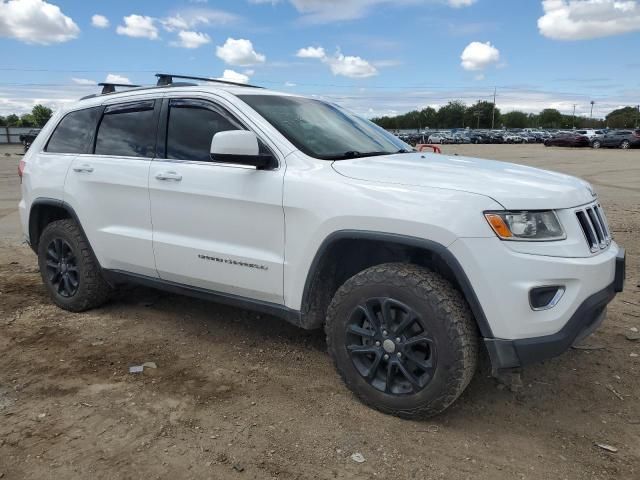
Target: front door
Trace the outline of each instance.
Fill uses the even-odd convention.
[[[242,165],[214,163],[210,157],[210,146],[213,135],[219,131],[245,129],[231,114],[217,104],[201,99],[172,99],[164,99],[160,129],[159,145],[164,154],[152,162],[149,174],[149,183],[153,232],[153,245],[158,273],[161,279],[200,288],[279,304],[283,304],[284,216],[282,203],[284,164],[273,170],[260,170]]]

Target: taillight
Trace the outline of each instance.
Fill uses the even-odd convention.
[[[21,183],[22,183],[22,179],[24,172],[24,171],[26,164],[25,162],[22,158],[19,162],[18,171]]]
[[[640,137],[640,130],[636,130],[634,133],[635,138],[636,137]]]

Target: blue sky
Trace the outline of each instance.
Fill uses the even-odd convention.
[[[533,112],[550,106],[565,112],[589,113],[591,99],[596,102],[593,116],[600,116],[619,106],[640,103],[640,0],[383,0],[158,0],[154,1],[0,0],[0,114],[28,111],[36,101],[56,107],[98,89],[93,83],[109,77],[144,84],[151,83],[156,70],[248,81],[274,89],[327,96],[364,115],[392,114],[458,99],[468,102],[490,98],[497,86],[497,104],[504,111],[519,109]]]

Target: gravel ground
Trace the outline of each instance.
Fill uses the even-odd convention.
[[[627,290],[612,302],[606,323],[586,342],[593,350],[577,350],[523,371],[524,388],[515,393],[479,373],[465,393],[445,414],[427,421],[405,421],[376,412],[360,404],[342,385],[332,367],[321,332],[305,332],[273,318],[246,311],[139,288],[123,291],[105,307],[79,315],[54,308],[44,294],[33,253],[19,242],[17,204],[19,183],[16,172],[19,148],[0,147],[0,457],[0,479],[82,478],[105,479],[245,478],[322,479],[336,478],[559,479],[640,479],[640,356],[640,342],[625,338],[640,325],[640,292],[638,275],[640,252],[640,151],[547,149],[539,145],[444,146],[445,152],[508,160],[578,175],[590,181],[598,190],[617,241],[628,249]],[[137,375],[128,374],[128,366],[149,361],[158,365]],[[350,459],[355,452],[365,457],[362,464]],[[614,453],[596,446],[604,443],[617,449]]]

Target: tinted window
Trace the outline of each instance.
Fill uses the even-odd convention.
[[[113,105],[106,108],[98,129],[96,141],[95,154],[106,155],[143,157],[154,157],[155,150],[156,123],[154,117],[154,110],[155,100],[127,104]]]
[[[221,111],[217,111],[213,105],[198,100],[172,100],[170,104],[167,131],[167,158],[176,159],[202,161],[209,161],[211,141],[215,133],[222,131],[239,130],[239,126],[233,124]]]
[[[59,153],[90,153],[92,146],[91,144],[101,106],[88,109],[80,110],[67,114],[57,126],[46,147],[46,152]]]

